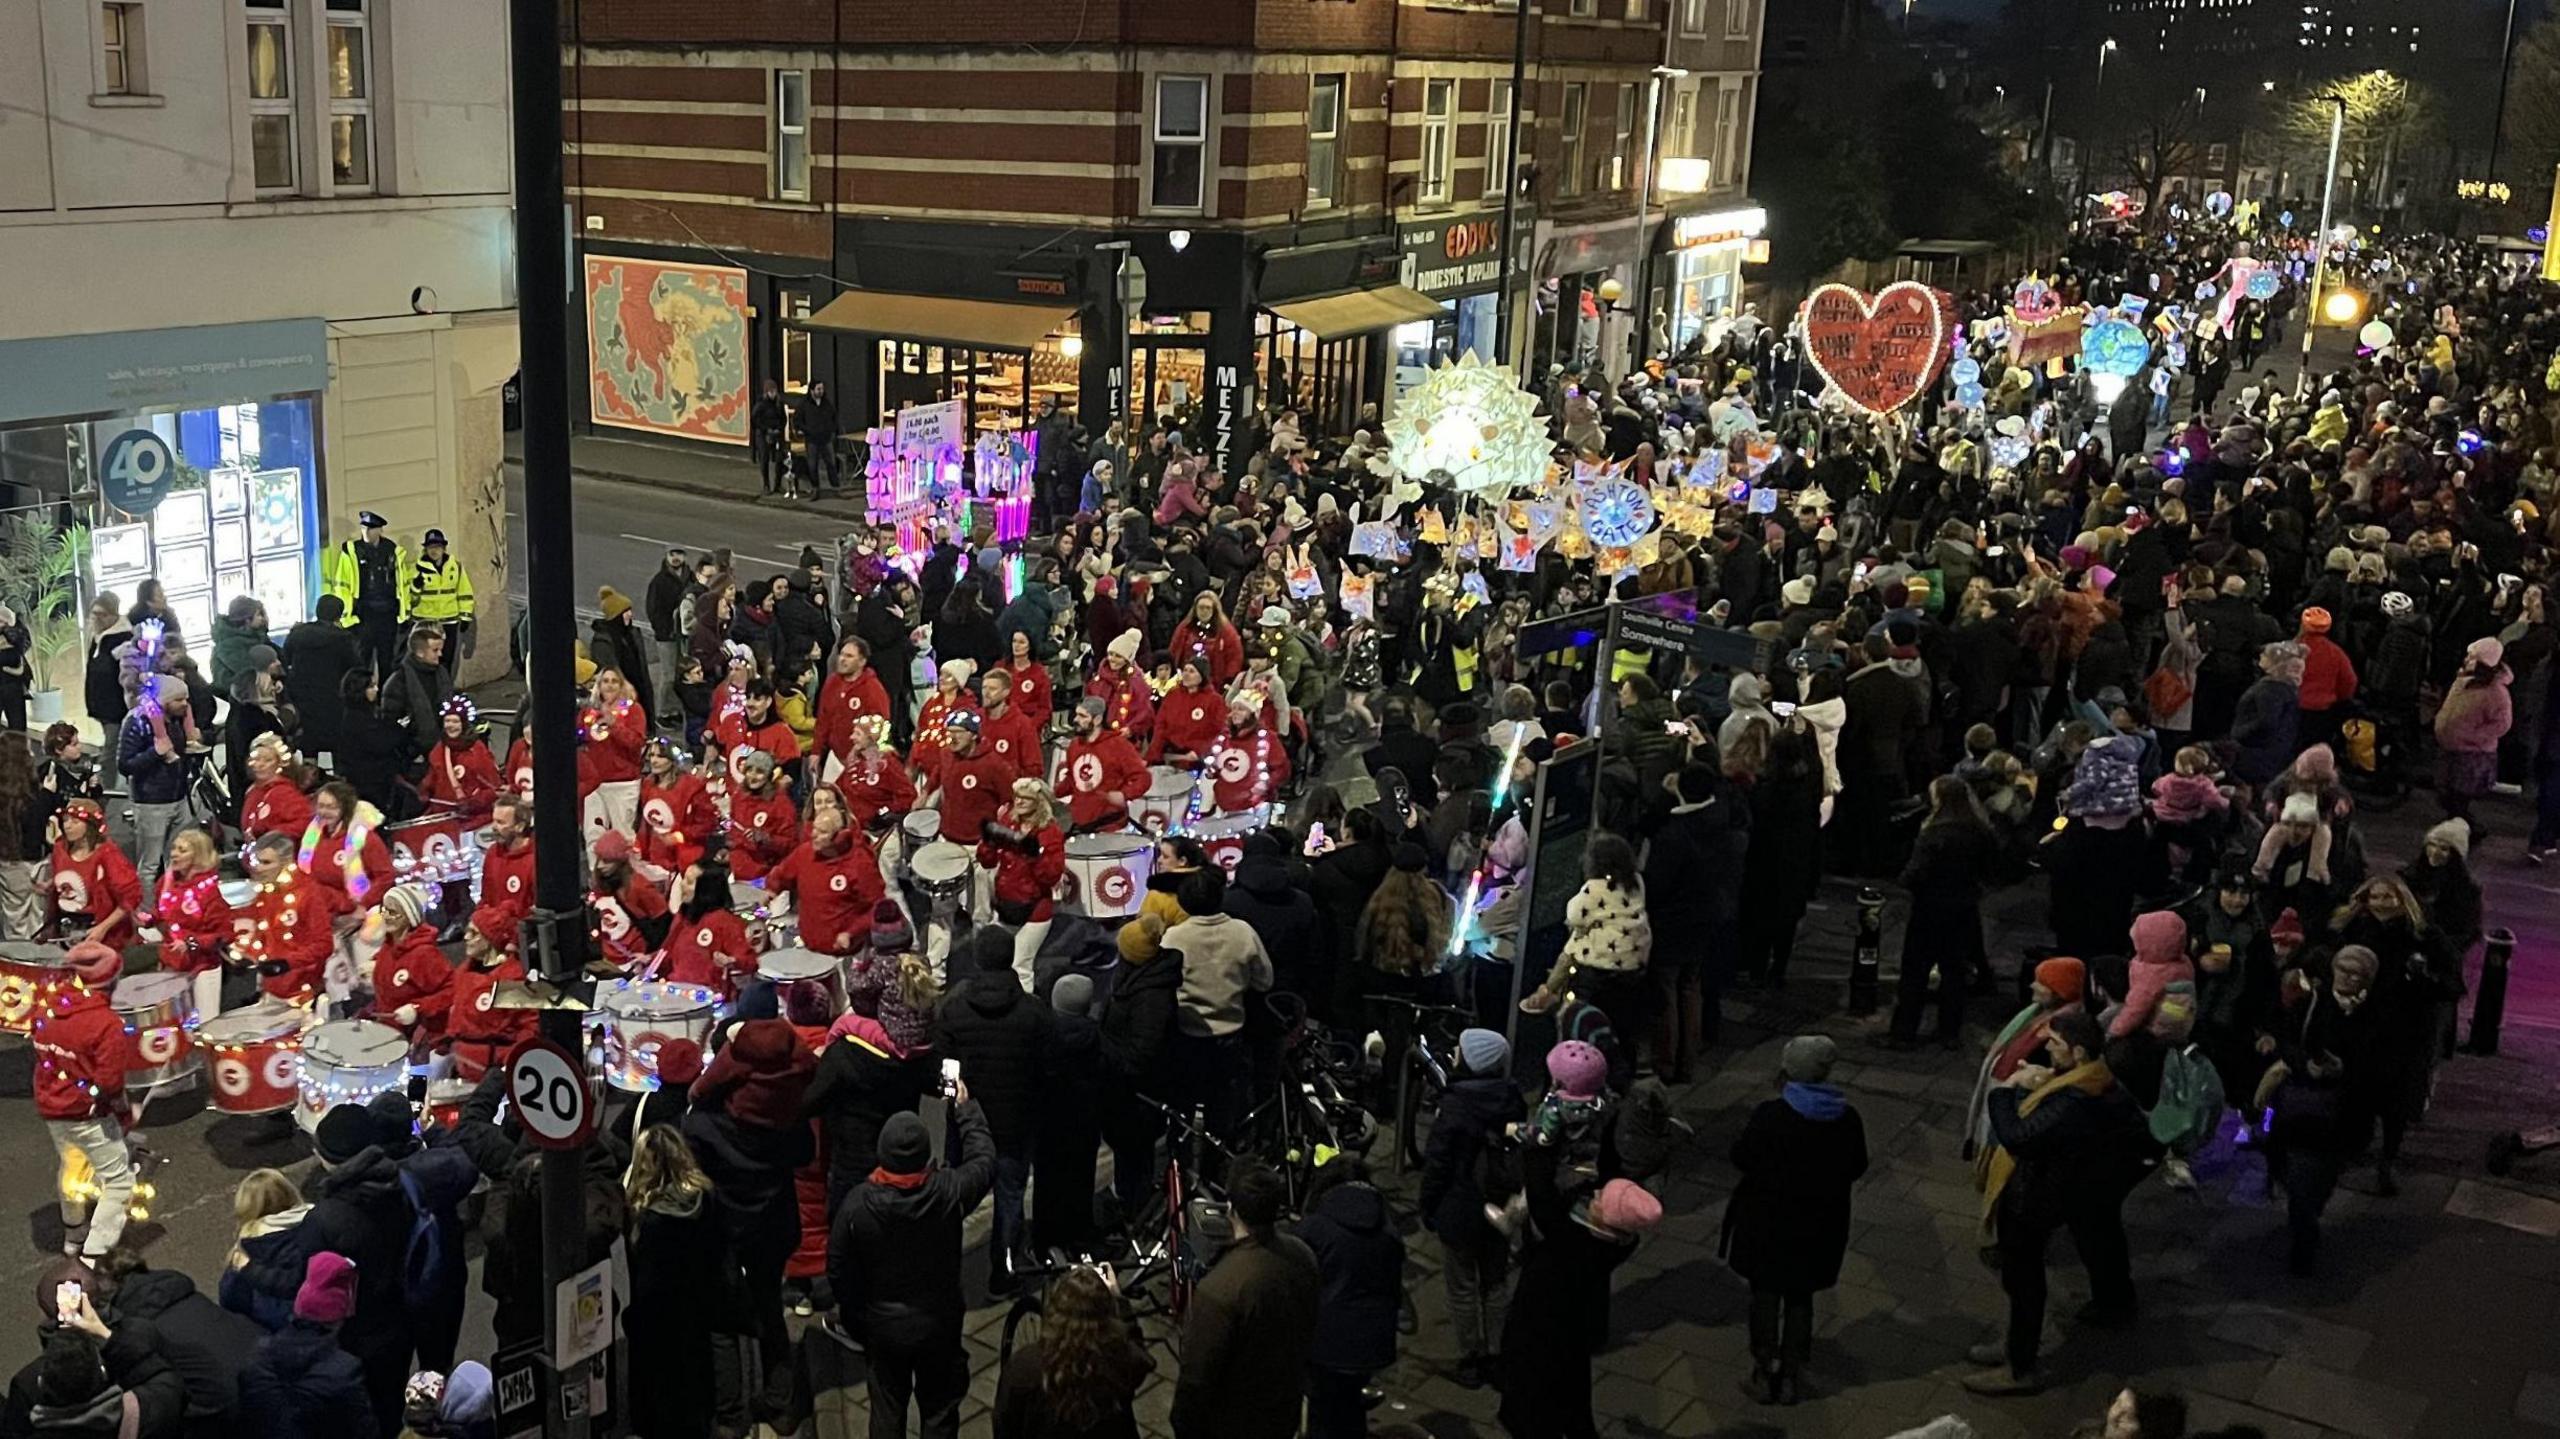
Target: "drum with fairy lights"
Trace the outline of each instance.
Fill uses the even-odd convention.
[[[390,854],[395,873],[401,880],[425,884],[439,884],[476,879],[481,860],[480,819],[439,805],[424,817],[385,826],[379,832]]]
[[[297,1118],[306,1132],[315,1132],[326,1112],[340,1104],[364,1104],[380,1094],[402,1089],[407,1081],[410,1042],[396,1029],[368,1020],[342,1020],[321,1025],[304,1036]]]
[[[1065,843],[1065,869],[1057,891],[1058,902],[1094,918],[1127,918],[1139,913],[1154,860],[1155,842],[1145,834],[1122,832],[1071,836]]]
[[[203,1060],[191,1037],[197,1014],[192,976],[174,973],[154,973],[129,976],[116,984],[111,1005],[127,1031],[129,1055],[126,1083],[128,1090],[150,1093],[194,1081],[203,1071]]]
[[[595,1003],[603,1017],[602,1064],[608,1084],[634,1094],[658,1088],[657,1060],[660,1047],[673,1040],[688,1039],[707,1048],[718,1017],[719,995],[707,988],[662,981],[621,980],[598,986]]]
[[[1269,807],[1258,807],[1247,811],[1213,815],[1193,826],[1189,832],[1202,846],[1210,857],[1232,878],[1243,856],[1245,845],[1251,835],[1269,824]]]
[[[35,942],[0,942],[0,1030],[24,1035],[31,1029],[37,999],[53,985],[69,976],[69,963],[65,945]]]
[[[1148,833],[1160,834],[1177,827],[1185,816],[1198,783],[1197,778],[1188,770],[1160,765],[1149,768],[1149,787],[1144,795],[1129,797],[1128,808],[1133,823]]]
[[[203,1055],[211,1078],[209,1102],[217,1112],[234,1115],[262,1115],[290,1109],[297,1103],[302,1062],[300,1048],[305,1013],[269,999],[201,1022],[196,1032],[196,1045]]]

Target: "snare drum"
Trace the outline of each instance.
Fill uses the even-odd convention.
[[[830,995],[831,1017],[841,1015],[846,1009],[845,978],[842,961],[836,957],[805,948],[784,947],[765,954],[759,961],[758,974],[777,986],[816,980],[826,986]]]
[[[970,851],[955,843],[936,839],[917,852],[909,862],[913,882],[932,902],[937,911],[947,913],[967,902],[973,878],[974,858]]]
[[[426,1091],[425,1105],[427,1122],[431,1125],[450,1129],[459,1126],[462,1106],[476,1088],[473,1082],[454,1077],[432,1080]]]
[[[202,1056],[196,1052],[190,1033],[196,1019],[193,976],[173,973],[152,973],[126,977],[115,986],[111,1002],[131,1041],[126,1080],[127,1088],[149,1092],[195,1079],[203,1070]]]
[[[406,1085],[410,1048],[408,1040],[396,1029],[368,1020],[342,1020],[320,1025],[303,1039],[297,1118],[306,1132],[314,1132],[327,1111],[341,1104],[363,1104],[382,1093],[400,1090]]]
[[[1131,819],[1142,830],[1158,835],[1175,827],[1185,815],[1198,781],[1190,771],[1168,766],[1152,766],[1149,771],[1149,786],[1145,795],[1132,797],[1127,804]]]
[[[599,987],[596,1002],[604,1017],[603,1057],[606,1079],[616,1088],[637,1094],[658,1088],[657,1057],[663,1043],[686,1038],[707,1048],[716,1023],[718,995],[707,988],[656,981],[625,981]]]
[[[22,1034],[29,1032],[38,998],[48,987],[68,974],[67,948],[63,945],[33,942],[0,942],[0,1030]]]
[[[431,885],[476,878],[480,863],[480,832],[477,824],[458,811],[448,810],[405,822],[385,826],[379,831],[390,854],[395,874],[402,879]]]
[[[1194,827],[1191,833],[1214,861],[1232,877],[1243,856],[1246,840],[1268,823],[1269,807],[1258,807],[1252,810],[1211,816]]]
[[[269,999],[201,1022],[196,1033],[196,1046],[208,1056],[211,1077],[210,1104],[217,1112],[235,1115],[262,1115],[295,1107],[302,1070],[303,1013]]]
[[[1147,834],[1106,833],[1072,836],[1065,842],[1065,868],[1057,892],[1058,902],[1095,918],[1125,918],[1139,913],[1154,859],[1155,843]]]

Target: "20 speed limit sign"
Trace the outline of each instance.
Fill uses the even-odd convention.
[[[592,1137],[597,1123],[597,1105],[582,1066],[567,1050],[547,1040],[533,1038],[521,1042],[509,1055],[506,1064],[507,1095],[530,1142],[549,1149],[573,1149],[584,1145]]]

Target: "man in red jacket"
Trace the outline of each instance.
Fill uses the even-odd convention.
[[[807,840],[765,876],[768,895],[790,894],[799,917],[799,942],[803,947],[828,955],[847,956],[861,952],[869,943],[873,908],[884,896],[883,881],[870,846],[848,828],[832,806],[812,809]]]
[[[102,944],[82,942],[69,950],[70,977],[39,994],[32,1030],[35,1054],[34,1099],[61,1162],[58,1191],[65,1233],[64,1250],[96,1264],[115,1246],[123,1231],[136,1180],[125,1136],[131,1115],[124,1087],[131,1056],[128,1036],[111,1003],[111,991],[122,970],[121,953]],[[83,1213],[87,1201],[78,1197],[83,1173],[93,1175],[98,1192],[94,1211]],[[84,1243],[74,1238],[84,1221],[89,1229]]]
[[[2304,673],[2299,692],[2301,747],[2334,742],[2357,691],[2359,679],[2350,656],[2328,636],[2334,619],[2326,609],[2315,606],[2303,611],[2298,641],[2305,649]]]
[[[832,669],[819,692],[813,739],[814,748],[840,765],[849,763],[857,721],[874,716],[885,723],[891,718],[887,693],[881,679],[869,668],[869,647],[860,637],[847,635],[837,647]]]
[[[1105,727],[1107,705],[1103,700],[1089,696],[1079,702],[1074,713],[1074,736],[1067,748],[1060,769],[1060,787],[1068,797],[1070,828],[1076,834],[1117,831],[1128,827],[1130,798],[1147,794],[1151,775],[1127,736]]]
[[[998,817],[1010,800],[1012,781],[1021,776],[1012,760],[993,754],[981,741],[979,716],[967,711],[954,711],[945,728],[946,743],[926,753],[925,773],[942,818],[941,837],[954,843],[974,847],[985,825]]]
[[[534,847],[530,837],[532,809],[528,798],[504,793],[495,802],[488,832],[489,843],[482,849],[479,905],[475,917],[487,916],[498,932],[510,936],[535,905]]]
[[[1028,712],[1013,700],[1011,676],[1001,668],[990,670],[982,682],[985,704],[978,746],[1013,764],[1019,776],[1037,777],[1046,767],[1043,737]]]

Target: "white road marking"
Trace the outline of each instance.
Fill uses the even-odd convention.
[[[682,550],[690,554],[706,554],[716,546],[690,544],[620,531],[619,538],[654,545],[670,550]],[[733,560],[737,563],[751,563],[783,570],[795,570],[796,566],[733,551]],[[780,546],[796,553],[796,546]]]

